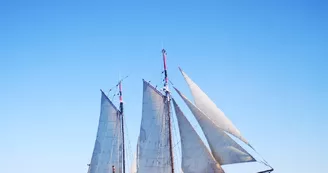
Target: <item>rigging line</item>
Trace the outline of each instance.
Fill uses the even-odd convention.
[[[176,140],[176,144],[172,147],[175,148],[179,149],[178,150],[179,155],[181,152],[181,146],[179,145],[181,142],[181,137],[180,140],[177,140],[177,133],[176,126],[173,126],[173,128],[175,132],[175,136],[177,141]],[[174,86],[173,82],[169,79],[169,83],[174,87]],[[174,118],[172,118],[173,124],[175,123]],[[181,159],[177,158],[179,163],[180,160]]]
[[[253,149],[253,147],[250,143],[246,144],[252,149],[254,150],[252,151],[254,151],[259,155],[257,156],[261,156],[259,157],[264,161],[257,161],[261,163],[262,163],[267,166],[271,168],[272,169],[274,168],[270,166],[270,165],[264,158],[257,150],[256,151],[254,147]]]
[[[248,143],[242,142],[244,143],[250,147],[252,149],[259,155],[257,156],[260,156],[263,161],[257,161],[261,163],[262,163],[267,166],[273,169],[274,168],[270,166],[270,165],[258,151],[254,149],[250,143]],[[203,113],[214,125],[225,132],[228,132],[226,133],[230,134],[235,137],[239,138],[239,137],[234,135],[218,126],[215,122],[214,124],[214,121],[204,113]],[[198,128],[200,126],[199,123],[195,125],[192,125],[194,129]],[[198,119],[202,119],[206,117],[201,117]],[[170,81],[170,82],[172,85],[174,84]],[[198,121],[196,117],[195,117],[197,121]]]
[[[116,142],[118,143],[117,133],[120,131],[116,129],[119,127],[118,124],[120,122],[116,121],[114,122],[116,122],[115,127],[113,130],[114,136],[114,138],[111,143],[111,148],[110,152],[111,150],[110,154],[109,163],[112,163],[113,165],[113,160],[112,160],[113,158],[113,154],[114,144],[116,148],[115,142],[116,144]],[[112,165],[108,165],[109,167],[110,169]]]
[[[252,147],[248,142],[248,144],[244,143],[247,145],[252,149],[260,156],[263,161],[257,161],[261,163],[262,163],[267,166],[271,168],[272,168],[269,164],[259,152],[256,151],[258,150],[254,150],[256,149]],[[215,123],[214,122],[213,120],[204,113],[204,114],[206,117],[201,117],[199,118],[200,120],[207,117],[212,123],[221,130],[228,133],[229,134],[231,134],[233,136],[238,138],[238,137],[234,135],[229,132],[228,132],[222,128],[220,127]],[[200,127],[199,122],[198,125],[194,125],[195,130],[197,126],[198,129],[199,125]],[[197,118],[195,119],[198,121]]]
[[[170,84],[173,86],[174,86],[173,82],[169,79]]]
[[[271,168],[272,170],[273,168],[273,167],[269,165],[269,164],[259,153],[255,150],[254,150],[261,158],[263,161],[258,161],[258,162],[263,164]]]
[[[164,71],[163,71],[159,74],[161,75],[160,78],[160,82],[156,82],[156,80],[154,84],[156,84],[153,86],[157,89],[158,86],[162,86],[164,84],[164,80],[161,78],[163,78],[162,74],[164,74]],[[163,91],[161,89],[158,91]],[[162,67],[162,66],[161,65],[161,67]],[[150,84],[150,81],[149,82]]]
[[[272,169],[259,172],[256,173],[271,173],[274,169],[272,167]]]
[[[163,117],[164,121],[165,121],[164,124],[164,131],[166,135],[165,141],[171,140],[168,138],[170,138],[170,134],[169,130],[171,122],[169,116],[166,115],[169,114],[171,111],[167,108],[171,108],[172,107],[167,104],[167,100],[165,98],[166,111]],[[168,164],[170,164],[171,160],[170,156],[167,157],[169,158],[166,158],[165,162]],[[168,145],[165,146],[170,150],[170,144]],[[167,154],[166,152],[165,154]],[[172,136],[171,137],[172,139]]]
[[[126,76],[118,81],[117,84],[109,89],[108,94],[109,96],[109,94],[112,90],[116,88],[116,90],[118,86],[120,82],[121,82],[130,76],[130,74]],[[115,93],[116,93],[116,92],[115,91]]]
[[[267,166],[272,169],[274,168],[272,167],[266,163],[262,161],[258,161],[258,162],[263,164]],[[263,160],[265,161],[264,158]]]
[[[159,130],[160,130],[160,134],[164,134],[165,135],[160,135],[160,144],[161,144],[158,150],[157,151],[157,156],[156,158],[158,162],[163,163],[167,162],[169,161],[162,158],[164,158],[164,154],[167,154],[167,152],[164,152],[166,147],[166,146],[162,144],[165,144],[167,139],[166,139],[168,134],[166,134],[166,129],[167,131],[166,124],[167,118],[165,108],[166,110],[165,102],[163,102],[162,106],[163,108],[161,112],[162,113],[158,113],[157,117],[161,117],[157,120],[161,122],[161,126]],[[164,99],[164,97],[161,98]]]
[[[200,110],[213,124],[221,130],[228,133],[237,138],[240,138],[241,136],[242,135],[238,136],[237,136],[233,134],[228,131],[227,131],[224,129],[220,127],[209,117],[203,112]],[[248,141],[248,143],[242,142],[245,143],[247,145],[257,153],[262,159],[266,164],[264,164],[270,167],[268,162],[264,159],[265,158],[261,156],[255,149],[255,148],[252,147]],[[198,118],[201,119],[206,117],[201,116],[203,117]],[[187,100],[189,101],[188,98]]]
[[[122,138],[121,123],[120,124],[121,120],[122,119],[118,118],[118,123],[119,123],[118,127],[119,129],[118,134],[118,138],[117,149],[118,153],[117,153],[118,155],[117,164],[120,172],[121,170],[122,172]],[[121,113],[118,113],[118,117],[120,114]]]
[[[130,76],[131,75],[129,75],[125,76],[125,77],[120,79],[117,84],[116,86],[118,86],[120,82],[121,82]]]
[[[114,104],[114,98],[117,98],[115,97],[117,94],[114,94],[111,99],[111,100]],[[115,92],[116,93],[117,92],[117,88]]]
[[[180,163],[181,146],[179,145],[181,140],[181,137],[179,141],[178,139],[179,135],[177,134],[179,133],[176,126],[177,126],[177,121],[176,123],[175,118],[177,118],[176,114],[175,113],[175,110],[174,112],[172,107],[169,108],[172,109],[172,123],[173,127],[175,140],[174,139],[175,145],[173,147],[176,151],[179,154],[176,154],[180,157],[175,157],[176,161],[176,162]],[[173,115],[174,113],[175,115],[174,117]]]
[[[161,117],[163,118],[162,122],[163,122],[162,124],[161,133],[163,133],[167,135],[162,135],[161,141],[165,143],[166,139],[167,140],[166,138],[168,134],[166,134],[168,129],[169,128],[165,125],[167,125],[168,117],[164,115],[166,114],[165,110],[164,110],[162,115]],[[162,146],[160,147],[162,151],[157,151],[161,153],[157,153],[160,154],[161,154],[161,158],[163,158],[160,160],[164,163],[169,164],[171,162],[170,158],[168,158],[164,157],[164,154],[166,155],[167,153],[162,153],[166,150],[164,149],[168,146]],[[178,162],[179,164],[180,159],[176,157],[174,158],[174,162]],[[177,144],[173,144],[175,145],[171,147],[176,150],[177,148],[179,149],[181,148],[177,147],[176,148]],[[159,156],[157,156],[157,158],[158,159],[160,159]],[[174,122],[174,120],[170,120],[172,121],[173,124]],[[175,126],[172,127],[175,129]],[[176,138],[176,134],[175,132],[175,136]],[[169,108],[172,109],[172,107]]]
[[[168,123],[169,137],[169,142],[170,156],[171,162],[170,160],[171,166],[171,172],[173,173],[175,172],[174,165],[174,156],[172,148],[172,140],[171,123],[171,105],[170,107],[171,96],[169,90],[168,78],[167,69],[167,57],[167,53],[165,49],[162,49],[162,53],[164,69],[164,86],[163,91],[165,91],[165,99],[168,99],[166,100],[166,104],[168,107],[168,114],[167,114],[169,125]]]
[[[131,152],[132,154],[131,141],[130,140],[128,130],[129,132],[128,127],[126,121],[127,120],[124,121],[125,127],[126,131],[125,129],[125,134],[124,135],[128,137],[126,138],[128,143],[127,147],[128,147],[129,154],[127,154],[128,158],[128,163],[129,161],[131,162],[128,164],[130,168],[132,164],[131,161]]]

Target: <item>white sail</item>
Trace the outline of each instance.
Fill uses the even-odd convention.
[[[121,170],[122,165],[119,164],[119,146],[121,141],[120,125],[119,111],[117,109],[103,92],[101,90],[101,110],[98,127],[96,139],[91,161],[89,168],[89,173],[107,173],[111,171],[113,166],[115,166],[116,170]]]
[[[247,144],[249,144],[247,140],[242,136],[240,132],[233,124],[225,115],[216,105],[200,88],[196,83],[191,80],[186,73],[179,68],[187,83],[190,89],[194,99],[195,105],[201,110],[218,126],[227,132],[233,135],[241,140]]]
[[[215,124],[210,117],[205,114],[183,95],[180,91],[175,88],[175,89],[179,94],[184,101],[192,112],[202,129],[208,142],[213,155],[217,162],[223,165],[236,163],[251,162],[256,160],[252,156],[233,140],[230,136],[226,134],[224,130]]]
[[[184,173],[224,173],[223,169],[220,166],[213,157],[196,132],[179,107],[176,103],[172,98],[174,106],[178,122],[180,134],[181,143],[182,151],[182,169]]]
[[[148,83],[145,81],[143,81],[143,95],[142,116],[138,146],[138,160],[137,173],[149,173],[153,172],[160,173],[167,173],[171,171],[170,154],[169,142],[168,123],[167,117],[168,111],[167,104],[165,104],[165,99],[163,95]]]

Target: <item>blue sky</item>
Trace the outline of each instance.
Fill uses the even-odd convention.
[[[39,1],[35,0],[25,1],[0,1],[0,136],[0,172],[18,173],[23,171],[27,173],[58,173],[86,172],[86,164],[90,161],[96,133],[100,106],[100,89],[107,91],[114,86],[120,76],[130,75],[123,84],[128,131],[133,153],[141,119],[142,79],[151,80],[154,85],[161,85],[162,73],[161,49],[163,45],[167,49],[168,55],[169,77],[175,85],[190,98],[190,93],[177,67],[181,66],[185,71],[219,106],[267,161],[275,168],[277,173],[289,173],[328,172],[327,162],[328,100],[328,31],[328,3],[324,1],[237,1],[233,2],[219,1],[121,1]],[[189,117],[191,116],[180,99],[176,99]]]

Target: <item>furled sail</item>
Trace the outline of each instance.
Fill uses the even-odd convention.
[[[176,90],[187,105],[197,120],[203,131],[208,142],[213,155],[217,162],[223,165],[236,163],[251,162],[256,160],[252,156],[233,140],[230,136],[226,134],[224,130],[215,124],[212,119],[205,114],[190,101],[178,90],[175,87],[175,91]]]
[[[168,108],[166,103],[165,105],[165,97],[157,90],[147,82],[143,80],[143,95],[142,116],[138,146],[138,160],[137,173],[148,173],[152,172],[161,173],[167,173],[171,171],[170,154],[169,141],[168,124],[168,120],[166,115],[168,114]]]
[[[172,99],[176,114],[178,122],[180,134],[182,151],[182,169],[184,173],[224,173],[223,169],[220,166],[213,157],[196,132],[190,123],[184,115],[177,104],[174,99]]]
[[[113,166],[120,172],[122,168],[122,164],[120,164],[120,152],[119,148],[121,144],[122,140],[121,130],[120,121],[120,114],[118,110],[103,92],[101,90],[101,109],[96,139],[91,161],[89,168],[89,173],[106,173],[110,172]]]
[[[241,140],[247,144],[249,144],[247,140],[243,138],[240,132],[233,124],[225,115],[216,105],[200,88],[196,83],[192,81],[186,73],[179,68],[189,87],[193,96],[195,105],[211,119],[214,123],[225,131],[233,135]]]

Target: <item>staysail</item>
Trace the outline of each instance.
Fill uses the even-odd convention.
[[[193,81],[191,79],[181,68],[179,68],[189,87],[193,96],[195,105],[210,118],[213,122],[214,123],[225,131],[233,135],[241,140],[247,144],[249,144],[247,140],[242,136],[240,132],[233,124],[225,115],[216,105],[205,93],[205,92],[201,90],[199,86]]]
[[[97,135],[93,152],[91,162],[89,166],[89,173],[107,173],[111,171],[113,165],[120,173],[122,169],[121,159],[120,158],[121,154],[121,150],[119,150],[120,145],[121,147],[122,139],[120,121],[119,117],[120,113],[118,110],[108,98],[101,90],[101,109],[99,121],[98,126]]]
[[[159,173],[167,173],[171,171],[170,154],[169,140],[168,125],[168,121],[166,116],[168,113],[165,97],[157,90],[147,82],[143,80],[143,95],[142,116],[139,139],[138,144],[138,161],[137,172],[140,173],[154,172]]]
[[[172,99],[176,114],[178,122],[180,134],[181,143],[182,151],[182,169],[184,173],[224,173],[223,169],[220,166],[215,160],[190,123],[184,115],[177,104],[174,99]]]
[[[175,88],[175,89],[187,105],[197,120],[202,129],[209,144],[212,153],[217,162],[222,165],[256,161],[252,156],[233,140],[230,136],[226,134],[224,130],[215,124],[212,119],[205,114],[183,95],[179,90]]]

